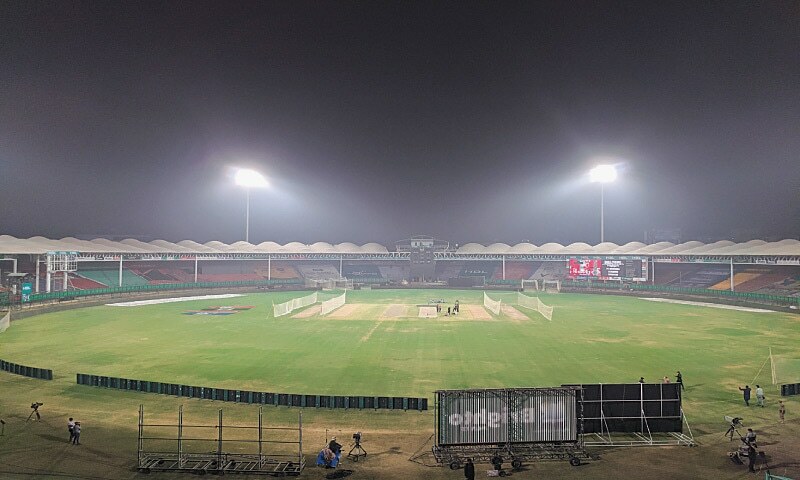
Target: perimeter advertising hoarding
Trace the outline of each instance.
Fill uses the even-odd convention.
[[[455,390],[437,391],[437,441],[439,445],[484,445],[514,443],[576,442],[578,437],[576,388],[572,387],[556,388],[504,389],[474,390]]]

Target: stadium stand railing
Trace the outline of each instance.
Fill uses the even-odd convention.
[[[30,303],[53,300],[73,299],[79,297],[145,292],[153,292],[177,290],[250,287],[292,285],[303,286],[303,281],[298,279],[277,280],[263,280],[216,282],[207,282],[151,285],[149,284],[84,290],[66,291],[60,291],[34,294],[30,295]]]
[[[764,304],[784,306],[800,306],[800,297],[777,295],[749,292],[739,292],[727,290],[715,290],[704,288],[690,288],[674,287],[666,285],[626,284],[615,282],[597,282],[564,280],[562,284],[562,289],[570,289],[577,291],[593,290],[647,292],[696,296]]]

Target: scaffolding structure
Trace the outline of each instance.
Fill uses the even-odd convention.
[[[258,412],[258,426],[223,425],[223,409],[219,410],[218,423],[214,425],[185,425],[183,419],[183,405],[180,406],[177,424],[146,424],[144,418],[144,407],[140,404],[138,427],[137,469],[145,474],[151,471],[167,471],[203,474],[207,473],[218,474],[234,473],[279,476],[298,476],[306,466],[302,450],[302,413],[298,414],[298,427],[264,427],[263,422],[263,414],[261,406]],[[289,453],[289,449],[281,453],[267,453],[264,448],[267,444],[271,445],[278,444],[296,446],[296,453]],[[266,439],[264,434],[281,432],[296,432],[296,440]],[[185,435],[184,429],[193,431],[216,430],[215,438],[190,435]],[[258,435],[233,438],[223,436],[225,430],[250,433],[255,430]],[[159,436],[158,432],[151,436],[145,432],[155,430],[163,431],[167,429],[175,432],[174,436]],[[153,444],[174,444],[174,449],[152,449],[147,447]],[[257,451],[248,450],[253,444],[257,444]],[[210,445],[214,445],[213,450],[207,449]]]

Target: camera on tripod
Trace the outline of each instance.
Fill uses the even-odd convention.
[[[39,407],[43,405],[43,403],[39,402],[35,402],[31,404],[31,408],[35,410]]]
[[[366,457],[367,453],[361,445],[362,433],[359,431],[352,435],[354,442],[350,451],[348,454],[348,458],[352,459],[352,460],[357,462],[360,457]]]

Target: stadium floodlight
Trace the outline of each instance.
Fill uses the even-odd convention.
[[[246,194],[246,224],[245,241],[249,243],[249,229],[250,195],[250,188],[265,188],[269,186],[269,184],[265,177],[260,173],[256,171],[248,169],[238,169],[235,174],[234,179],[236,185],[244,187]]]
[[[604,184],[613,182],[617,177],[617,171],[615,166],[610,164],[602,164],[593,168],[589,173],[591,182],[600,183],[601,189],[601,194],[600,211],[601,215],[600,224],[601,230],[600,239],[600,243],[604,243]]]

